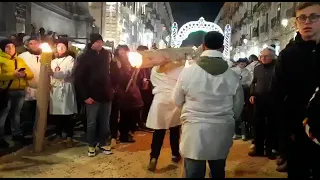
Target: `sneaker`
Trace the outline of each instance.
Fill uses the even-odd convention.
[[[242,135],[241,139],[244,141],[247,141],[247,139],[245,135]]]
[[[240,136],[235,134],[233,137],[233,140],[237,140],[240,139]]]
[[[117,144],[117,140],[114,138],[112,138],[111,141],[111,148],[114,149],[115,149]]]
[[[181,159],[181,156],[172,156],[172,162],[177,163],[179,163]]]
[[[96,156],[96,148],[94,147],[89,147],[88,150],[88,155],[89,157],[93,157]]]
[[[69,137],[67,137],[67,138],[64,142],[67,148],[69,148],[73,147],[73,139]]]
[[[148,168],[149,171],[154,172],[156,168],[157,163],[157,159],[156,158],[152,158],[149,163]]]
[[[3,139],[1,139],[0,142],[0,148],[9,148],[10,147],[9,143],[8,143]]]
[[[101,152],[107,155],[109,155],[113,154],[111,150],[111,146],[103,146],[99,148],[103,151]]]
[[[250,147],[250,149],[253,149],[251,150],[255,149],[255,144],[251,144]]]

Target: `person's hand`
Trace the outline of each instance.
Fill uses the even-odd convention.
[[[255,102],[255,96],[251,96],[249,100],[251,104],[254,104]]]
[[[95,101],[91,98],[89,98],[85,100],[85,103],[90,105],[94,103]]]
[[[49,69],[48,70],[48,74],[49,76],[53,76],[53,72],[51,68]]]
[[[19,71],[19,69],[16,69],[14,72],[14,76],[18,78],[22,78],[26,76],[25,72],[23,71]]]

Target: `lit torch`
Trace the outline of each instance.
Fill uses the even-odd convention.
[[[40,152],[43,150],[45,133],[46,132],[47,118],[47,113],[49,101],[49,87],[50,85],[49,68],[51,68],[52,53],[52,49],[50,47],[48,43],[41,43],[40,47],[42,51],[40,58],[40,60],[41,66],[40,64],[39,84],[37,90],[37,106],[36,121],[36,125],[34,129],[34,148],[35,152]]]
[[[128,55],[128,59],[132,67],[138,68],[132,73],[132,75],[127,85],[125,92],[127,92],[131,84],[133,83],[137,76],[140,70],[140,68],[142,64],[143,60],[142,62],[142,55],[140,53],[136,52],[129,52]],[[135,86],[135,83],[134,84]]]

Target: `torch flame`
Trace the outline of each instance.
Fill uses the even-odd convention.
[[[136,52],[129,52],[128,55],[128,59],[132,67],[140,68],[142,64],[142,55],[140,53]]]
[[[51,53],[52,51],[52,50],[49,45],[48,43],[43,43],[40,45],[40,49],[41,47],[42,52],[47,53]]]

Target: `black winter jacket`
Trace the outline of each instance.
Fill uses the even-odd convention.
[[[302,135],[303,125],[302,123],[306,115],[305,111],[309,101],[316,88],[320,83],[320,73],[319,69],[320,65],[320,44],[317,44],[313,41],[303,41],[299,33],[293,42],[290,43],[280,54],[277,62],[275,68],[270,89],[270,94],[275,103],[273,107],[278,111],[277,115],[281,125],[281,131],[285,131],[288,136],[295,135]]]
[[[257,66],[254,70],[253,76],[253,80],[250,89],[250,95],[253,96],[262,96],[266,97],[268,94],[269,89],[271,81],[274,68],[275,64],[275,61],[271,62],[273,63],[267,64],[261,64]]]
[[[112,100],[113,91],[111,82],[110,77],[109,66],[110,58],[110,53],[106,50],[102,49],[99,53],[89,48],[82,54],[78,57],[76,66],[74,72],[74,76],[75,86],[77,97],[80,101],[84,101],[90,97],[94,100],[101,103],[108,102]]]

